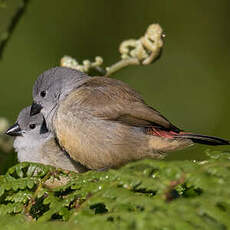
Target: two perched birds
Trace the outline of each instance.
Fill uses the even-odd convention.
[[[156,110],[146,104],[141,96],[133,89],[121,81],[104,77],[91,77],[74,69],[62,67],[56,67],[46,71],[38,77],[33,88],[33,106],[23,109],[20,113],[16,123],[12,127],[7,130],[6,134],[16,136],[14,146],[18,154],[19,161],[26,161],[37,162],[79,172],[83,172],[89,169],[102,170],[110,168],[117,168],[128,162],[144,158],[162,158],[166,156],[167,152],[182,149],[195,143],[211,145],[229,145],[230,142],[221,138],[189,133],[182,131],[174,125]]]

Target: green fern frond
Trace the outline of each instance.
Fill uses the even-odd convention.
[[[230,227],[230,153],[226,152],[216,152],[207,151],[209,159],[202,162],[180,161],[164,161],[144,160],[131,163],[118,170],[110,170],[106,172],[90,171],[83,174],[77,174],[47,166],[31,163],[22,163],[10,168],[6,175],[0,177],[0,215],[5,217],[0,221],[1,226],[7,222],[6,218],[23,221],[24,225],[19,227],[17,223],[9,229],[20,229],[39,228],[52,230],[52,228],[65,229],[88,229],[114,229],[212,229],[226,229]]]

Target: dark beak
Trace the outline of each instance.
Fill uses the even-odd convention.
[[[22,136],[22,131],[18,123],[16,122],[15,124],[8,129],[5,133],[6,134],[12,136]]]
[[[43,134],[49,132],[49,131],[46,124],[45,119],[43,119],[43,122],[40,130],[40,134]]]
[[[30,113],[30,117],[31,116],[35,115],[39,113],[40,113],[40,112],[43,107],[39,104],[38,104],[35,102],[34,101],[31,107]]]

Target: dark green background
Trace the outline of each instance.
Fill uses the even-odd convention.
[[[57,1],[53,0],[45,1],[31,0],[27,10],[18,24],[14,33],[5,50],[3,58],[0,62],[0,116],[5,116],[13,123],[21,109],[30,104],[32,100],[31,93],[33,84],[37,76],[46,69],[58,65],[60,58],[64,55],[70,55],[81,61],[85,59],[92,59],[98,55],[103,57],[108,66],[119,59],[118,46],[125,39],[140,37],[145,31],[148,25],[154,22],[160,23],[164,30],[166,35],[163,55],[155,64],[144,67],[130,67],[113,76],[126,82],[142,94],[148,103],[159,110],[176,125],[183,129],[206,134],[230,138],[230,125],[229,118],[230,114],[229,103],[230,94],[229,90],[230,78],[229,72],[230,48],[230,35],[229,22],[230,0],[205,0],[201,1],[167,0],[144,0],[140,1],[130,0],[118,0],[114,1],[98,0],[75,0]],[[202,159],[205,155],[201,152],[207,147],[199,146],[170,155],[169,159]],[[0,8],[0,30],[4,30],[4,24],[19,1],[6,1],[8,8]],[[213,149],[225,149],[229,151],[229,147],[219,147]]]

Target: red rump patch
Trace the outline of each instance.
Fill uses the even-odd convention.
[[[176,136],[179,136],[181,134],[187,134],[184,132],[177,133],[173,131],[168,131],[162,130],[158,128],[152,127],[148,127],[147,129],[146,127],[146,132],[147,134],[161,137],[173,139],[175,135]]]

